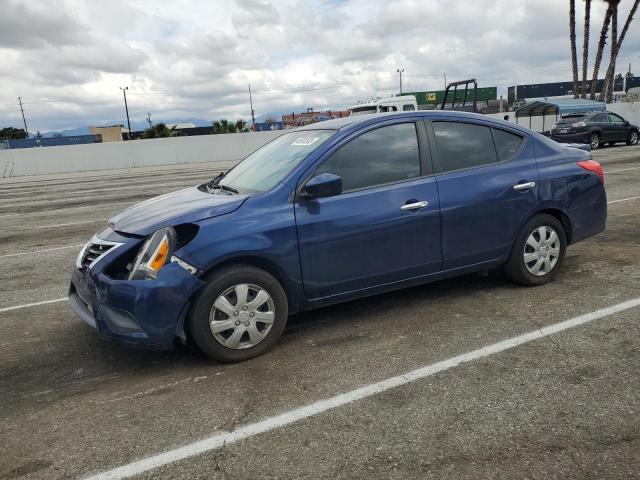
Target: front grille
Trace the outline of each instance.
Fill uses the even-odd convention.
[[[105,254],[115,246],[114,244],[99,243],[95,243],[91,240],[86,246],[83,252],[79,265],[79,269],[88,269],[90,265]]]

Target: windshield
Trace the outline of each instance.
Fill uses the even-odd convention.
[[[351,116],[356,116],[360,115],[376,113],[377,111],[377,107],[375,106],[369,106],[367,107],[361,107],[353,108],[351,112]]]
[[[269,190],[282,180],[287,174],[305,158],[336,132],[333,130],[305,130],[286,133],[255,151],[232,169],[226,175],[218,184],[232,188],[243,193],[261,192]]]

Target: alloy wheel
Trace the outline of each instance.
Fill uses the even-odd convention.
[[[600,139],[599,135],[595,134],[591,136],[591,140],[590,143],[592,149],[596,149],[599,147]]]
[[[271,329],[275,319],[275,304],[270,294],[263,288],[257,285],[249,284],[239,284],[229,288],[219,295],[212,306],[209,319],[210,329],[215,340],[222,345],[231,349],[244,349],[253,347],[265,339]]]
[[[527,269],[532,275],[539,276],[543,276],[549,273],[555,266],[560,255],[560,240],[556,231],[551,226],[540,226],[533,231],[527,239],[523,254],[524,262]]]
[[[638,132],[636,131],[632,131],[630,135],[629,142],[632,145],[636,145],[638,142]]]

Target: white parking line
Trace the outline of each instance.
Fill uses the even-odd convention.
[[[76,222],[63,223],[57,224],[37,226],[24,228],[20,229],[16,229],[16,231],[25,231],[43,229],[50,229],[68,226],[72,226],[77,225],[94,223],[101,222],[106,222],[107,219],[94,219],[96,220],[91,220]]]
[[[61,250],[73,248],[78,248],[83,246],[83,244],[78,244],[76,245],[72,245],[57,247],[50,248],[38,250],[5,254],[0,254],[0,258],[21,256],[28,255],[36,255],[42,253]]]
[[[561,322],[521,335],[430,365],[372,384],[343,393],[254,423],[248,424],[233,431],[220,433],[190,444],[133,462],[123,466],[88,477],[87,480],[112,480],[128,478],[168,464],[218,449],[228,444],[236,442],[273,430],[285,427],[294,423],[319,414],[416,381],[469,362],[496,354],[504,351],[625,310],[640,306],[640,297]]]
[[[36,306],[61,302],[67,300],[67,297],[63,297],[61,298],[55,299],[25,304],[15,306],[7,307],[0,308],[0,313],[5,312]]]
[[[605,175],[628,171],[633,170],[640,169],[640,166],[636,167],[633,167],[615,170],[609,171],[604,171],[604,173]]]
[[[97,187],[85,189],[75,189],[71,191],[63,192],[40,192],[36,195],[39,197],[56,196],[56,199],[62,193],[86,194],[89,193],[94,194],[94,198],[104,196],[102,192],[125,190],[145,190],[169,187],[174,187],[177,189],[191,186],[195,186],[200,183],[196,181],[191,182],[181,181],[183,182],[159,183],[161,184],[148,183],[137,185],[131,185],[116,187]],[[0,199],[0,201],[5,200],[17,201],[33,199],[34,195],[33,195],[24,194],[20,196],[14,196],[4,199]]]
[[[76,225],[80,224],[89,223],[94,223],[105,220],[92,220],[88,221],[69,223],[56,225],[52,225],[33,227],[28,228],[19,230],[22,231],[34,229],[53,228],[64,226]],[[26,255],[31,253],[35,253],[44,252],[48,250],[38,250],[40,251],[28,252],[24,252],[5,254],[0,255],[0,258],[4,257],[8,257],[20,255]],[[628,201],[640,199],[640,196],[631,197],[607,202],[607,204],[613,204]],[[69,245],[71,246],[57,247],[61,249],[64,248],[71,248],[83,245]]]
[[[94,205],[86,205],[70,207],[56,209],[50,210],[43,210],[32,212],[18,213],[0,214],[0,218],[9,217],[25,216],[34,215],[39,215],[56,214],[60,212],[65,211],[90,208],[95,210],[97,208],[113,206],[118,205],[130,205],[138,202],[116,202],[114,203],[110,203]]]
[[[636,196],[634,197],[630,197],[622,199],[611,201],[608,202],[608,204],[613,204],[628,201],[639,199],[640,199],[640,196]]]

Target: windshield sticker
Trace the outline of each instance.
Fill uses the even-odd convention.
[[[320,139],[318,138],[320,137],[299,137],[292,143],[289,145],[298,146],[307,146],[311,145]]]

